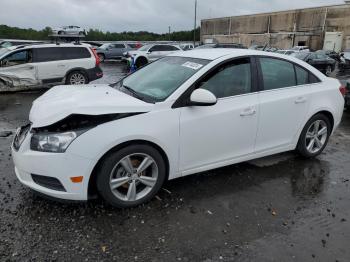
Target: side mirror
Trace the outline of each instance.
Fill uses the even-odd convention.
[[[217,99],[214,94],[207,90],[200,88],[193,91],[190,97],[190,105],[193,106],[212,106],[216,104],[217,103]]]

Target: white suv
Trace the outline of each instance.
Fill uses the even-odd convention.
[[[72,85],[81,84],[86,84],[103,76],[103,73],[99,66],[99,60],[94,50],[87,45],[65,44],[58,45],[54,44],[44,44],[40,45],[32,45],[12,47],[12,48],[0,50],[0,91],[16,91],[35,87],[50,86],[63,83]]]
[[[131,65],[133,59],[137,68],[139,68],[149,63],[168,55],[178,51],[183,51],[180,47],[179,45],[165,44],[150,44],[144,46],[137,50],[133,51],[126,52],[125,55],[128,61],[129,65]]]

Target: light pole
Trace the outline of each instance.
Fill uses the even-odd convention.
[[[196,31],[197,23],[196,25],[197,15],[197,0],[195,0],[195,9],[194,24],[194,46],[195,48],[196,40]]]

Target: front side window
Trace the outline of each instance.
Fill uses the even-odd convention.
[[[3,59],[1,62],[1,66],[4,67],[14,66],[22,64],[31,63],[32,61],[32,54],[31,50],[24,50],[22,51],[16,52],[11,54]]]
[[[296,79],[295,75],[294,66],[292,63],[282,60],[271,58],[260,58],[260,62],[264,86],[264,90],[270,90],[288,87],[296,86]]]
[[[212,73],[201,82],[198,87],[205,89],[213,93],[217,98],[221,98],[228,97],[250,93],[252,89],[252,79],[250,59],[248,58],[241,58],[243,59],[238,59],[221,66]]]
[[[163,101],[168,97],[199,70],[210,62],[210,60],[198,59],[182,57],[165,57],[142,68],[124,79],[124,80],[117,83],[111,86],[124,91],[129,91],[137,97],[143,100],[153,102],[159,102]]]

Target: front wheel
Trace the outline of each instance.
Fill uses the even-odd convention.
[[[99,171],[97,178],[97,188],[99,193],[107,202],[113,206],[121,208],[127,208],[137,206],[150,200],[159,190],[163,184],[166,177],[166,169],[163,157],[161,155],[157,150],[150,146],[146,145],[132,145],[115,152],[110,153],[104,160]]]
[[[305,126],[301,134],[297,147],[297,151],[303,156],[308,158],[311,157],[315,157],[321,154],[326,146],[328,142],[332,129],[329,118],[322,114],[317,114],[310,119]]]

